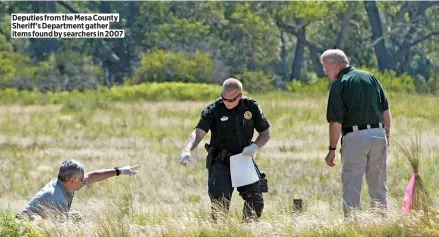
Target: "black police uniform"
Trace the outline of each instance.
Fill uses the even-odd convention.
[[[215,213],[218,207],[227,212],[229,208],[233,190],[231,179],[229,161],[230,156],[241,153],[245,147],[251,145],[254,133],[254,129],[259,132],[267,130],[270,125],[260,107],[256,101],[250,98],[243,96],[238,105],[232,109],[227,109],[224,104],[222,98],[219,98],[205,108],[202,113],[200,119],[196,128],[202,129],[206,132],[211,131],[210,147],[214,148],[213,162],[209,170],[208,187],[208,192],[212,202],[213,218],[216,219]],[[249,218],[253,219],[261,216],[264,205],[261,187],[261,181],[256,183],[236,188],[245,201],[243,212],[243,219]]]

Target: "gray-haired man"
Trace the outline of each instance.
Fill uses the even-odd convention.
[[[68,216],[74,195],[74,192],[79,190],[85,185],[96,182],[102,181],[114,176],[125,175],[134,175],[138,172],[135,169],[139,167],[139,165],[133,166],[127,166],[120,168],[98,170],[86,173],[83,165],[79,162],[75,160],[65,160],[59,168],[58,178],[53,179],[38,192],[31,200],[26,208],[22,211],[21,215],[33,219],[34,214],[41,216],[42,218],[46,218],[52,215],[60,216],[58,214]]]
[[[360,207],[360,197],[363,177],[365,173],[373,208],[380,207],[387,210],[387,188],[386,184],[387,174],[387,164],[388,140],[390,135],[391,117],[388,100],[382,86],[376,77],[371,73],[357,69],[350,65],[347,57],[343,51],[338,49],[331,49],[324,52],[321,56],[321,61],[326,73],[333,82],[330,90],[327,107],[327,119],[329,123],[330,141],[328,154],[325,159],[328,166],[334,166],[336,148],[341,132],[343,136],[341,141],[342,149],[343,210],[346,217],[351,215],[350,209]]]

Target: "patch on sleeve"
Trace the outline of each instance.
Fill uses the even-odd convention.
[[[203,110],[202,115],[208,115],[214,108],[216,106],[215,103],[211,103],[213,104],[210,104]]]

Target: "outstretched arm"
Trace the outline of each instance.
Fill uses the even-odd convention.
[[[127,166],[120,168],[116,168],[120,171],[118,171],[115,169],[103,169],[90,172],[85,174],[86,179],[87,177],[87,182],[88,184],[102,181],[114,176],[115,176],[119,173],[121,175],[134,175],[138,172],[135,169],[139,167],[139,165],[134,165],[136,166]]]

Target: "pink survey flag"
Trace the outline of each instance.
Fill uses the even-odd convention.
[[[409,182],[406,188],[404,197],[403,202],[402,208],[404,213],[407,213],[413,206],[413,201],[414,193],[416,182],[416,177],[419,175],[416,173],[414,173],[411,177]]]

